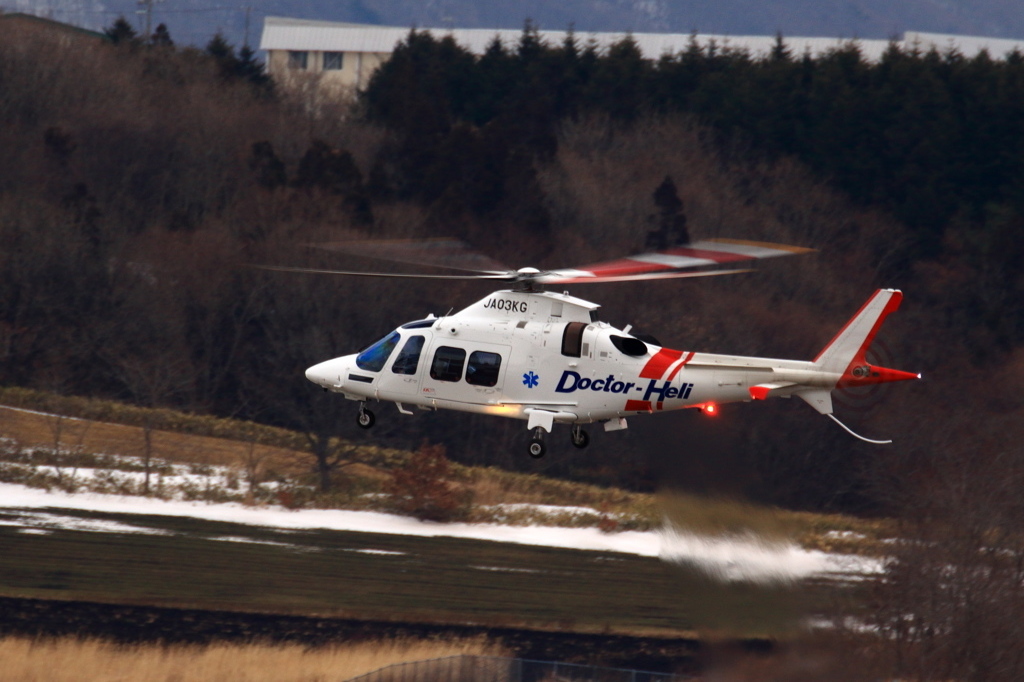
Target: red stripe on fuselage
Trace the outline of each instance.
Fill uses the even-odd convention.
[[[627,400],[624,409],[625,411],[644,412],[650,412],[652,408],[650,401],[634,400]]]
[[[695,354],[696,353],[691,351],[681,363],[679,363],[667,378],[670,381],[674,379],[678,373],[687,363],[691,361]]]
[[[640,378],[656,379],[660,379],[668,368],[682,356],[682,351],[679,351],[665,348],[661,348],[645,365],[640,374]]]

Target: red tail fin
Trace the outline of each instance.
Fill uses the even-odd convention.
[[[869,365],[866,359],[866,353],[886,318],[898,309],[903,297],[899,290],[880,289],[872,296],[813,361],[821,370],[842,375],[836,386],[857,386],[921,378],[919,374]]]

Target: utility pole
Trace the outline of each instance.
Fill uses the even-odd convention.
[[[245,10],[244,37],[244,41],[243,45],[247,47],[249,46],[250,14],[251,15],[252,6],[247,4],[244,8]]]
[[[144,9],[137,10],[136,14],[145,14],[145,26],[143,36],[144,40],[148,41],[151,35],[152,13],[153,5],[163,0],[137,0],[137,4]]]

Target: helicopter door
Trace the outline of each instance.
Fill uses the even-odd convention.
[[[496,400],[500,397],[508,360],[510,356],[511,347],[491,344],[454,342],[449,339],[437,340],[431,351],[422,381],[421,396],[425,398],[470,403],[486,403]]]
[[[408,336],[404,341],[390,366],[381,373],[378,386],[378,395],[382,398],[399,402],[417,397],[419,393],[419,370],[422,366],[421,356],[426,342],[426,337],[421,334]]]

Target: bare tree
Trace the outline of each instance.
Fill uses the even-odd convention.
[[[84,442],[91,426],[91,422],[74,419],[58,413],[47,414],[47,423],[52,436],[52,460],[57,479],[58,486],[64,489],[74,489],[76,482],[78,470],[81,463],[81,457],[85,450]],[[66,443],[70,436],[71,444]]]
[[[980,426],[977,422],[947,419],[929,431],[922,448],[894,463],[889,481],[897,488],[889,491],[900,497],[901,531],[886,572],[877,585],[873,622],[884,635],[885,651],[892,658],[895,673],[917,679],[1016,680],[1024,677],[1024,631],[1019,614],[1024,613],[1024,511],[1019,492],[1024,482],[1024,461],[1018,447],[1020,426],[1014,418],[1001,415]]]

